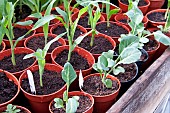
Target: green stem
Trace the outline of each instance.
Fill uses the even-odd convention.
[[[12,56],[11,59],[13,66],[16,66],[15,56],[14,51],[14,47],[11,47],[11,52]]]
[[[95,29],[94,31],[93,29],[92,34],[90,45],[92,48],[94,41],[95,33]]]

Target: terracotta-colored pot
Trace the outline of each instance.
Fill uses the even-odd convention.
[[[6,47],[6,44],[2,41],[1,45],[2,45],[3,48],[2,49],[0,52],[4,51]]]
[[[75,51],[84,58],[88,60],[87,61],[89,65],[90,68],[86,69],[87,70],[82,70],[82,75],[85,76],[91,73],[92,69],[92,66],[95,62],[95,60],[92,54],[84,49],[79,47],[77,47],[73,50]],[[62,51],[67,50],[69,50],[69,46],[67,44],[66,46],[62,46],[58,47],[52,51],[51,57],[52,59],[52,63],[55,64],[59,66],[63,69],[63,67],[56,62],[55,63],[55,59]],[[78,90],[79,88],[77,84],[78,84],[78,76],[77,78],[71,85],[70,90]],[[79,75],[80,70],[79,72],[79,70],[75,70],[77,75]]]
[[[34,95],[27,92],[21,87],[21,89],[27,99],[28,99],[32,109],[35,113],[49,113],[49,111],[48,107],[51,101],[56,97],[60,97],[66,89],[66,85],[64,85],[61,89],[53,93],[46,95]],[[62,70],[63,69],[58,66],[53,64],[46,64],[45,67],[46,71],[47,70],[58,72],[61,72]],[[20,86],[22,86],[21,83],[22,85],[22,80],[28,77],[26,71],[24,71],[20,77],[19,80]],[[39,69],[38,65],[36,65],[32,67],[29,69],[33,72],[38,70]]]
[[[102,37],[106,39],[110,42],[113,47],[113,51],[115,49],[116,45],[115,41],[109,36],[101,34],[102,33],[97,33],[99,34],[96,34],[94,38]],[[92,52],[92,54],[94,57],[97,62],[98,57],[102,54],[93,54]],[[92,34],[89,34],[89,36],[92,36]],[[103,52],[104,52],[104,51],[103,50]]]
[[[8,101],[4,103],[0,104],[0,110],[1,112],[1,107],[7,106],[6,105],[11,103],[15,100],[18,95],[20,91],[20,85],[16,77],[12,74],[4,70],[1,70],[0,68],[0,72],[4,72],[9,79],[9,80],[14,82],[14,83],[18,88],[17,87],[17,92],[13,98]]]
[[[150,5],[148,9],[148,11],[154,10],[157,9],[161,9],[161,8],[164,4],[165,0],[150,0]]]
[[[55,34],[54,32],[52,31],[55,29],[59,26],[62,26],[60,27],[65,26],[61,23],[57,24],[55,24],[50,30],[51,35],[52,34]],[[82,31],[83,33],[87,33],[87,30],[83,27],[79,25],[77,25],[77,28],[79,28],[81,32]],[[68,45],[68,40],[67,39],[63,39],[65,40],[67,45]],[[58,35],[60,34],[56,34],[57,36]]]
[[[72,18],[73,22],[74,21],[77,19],[79,12],[78,12],[74,14],[73,14],[71,18]],[[99,19],[99,22],[105,21],[105,19],[102,14]],[[87,12],[83,14],[80,18],[80,19],[87,15],[88,13]],[[90,31],[92,29],[90,28],[84,28],[88,31]],[[94,13],[96,11],[93,11],[93,15]]]
[[[17,107],[16,108],[21,110],[25,112],[23,113],[31,113],[28,109],[22,106],[15,105],[13,105]],[[7,106],[0,108],[0,112],[2,112],[6,110],[7,108]]]
[[[33,28],[31,26],[27,26],[15,25],[14,28],[19,28],[23,29],[21,28],[29,30]],[[25,38],[24,38],[21,40],[20,40],[16,46],[17,47],[24,47],[24,41],[25,41],[27,37]],[[8,48],[12,47],[10,45],[10,43],[8,39],[3,39],[3,40]],[[35,34],[35,30],[31,31],[33,32],[32,36],[33,35]],[[13,40],[13,42],[14,44],[16,40]]]
[[[49,24],[49,30],[50,32],[50,28],[55,24],[60,23],[60,21],[56,19],[52,19],[54,20],[51,20],[52,24]],[[36,33],[43,33],[43,27],[40,27],[36,29]],[[25,21],[32,20],[34,21],[39,19],[32,17],[28,17],[25,19]],[[33,27],[35,25],[30,25]]]
[[[97,113],[104,113],[112,106],[115,101],[120,89],[121,85],[120,81],[115,77],[111,75],[109,75],[106,77],[114,81],[117,81],[119,85],[119,87],[116,91],[111,94],[103,96],[100,96],[92,95],[94,99],[94,112]],[[96,74],[91,74],[85,77],[84,78],[84,82],[87,78],[95,76],[100,76],[100,74],[98,73],[94,73]]]
[[[34,35],[33,35],[27,38],[24,42],[24,46],[28,48],[27,45],[27,43],[31,40],[29,39],[40,37],[38,36],[43,37],[44,35],[44,33],[39,33]],[[48,61],[51,62],[51,53],[47,53],[46,58],[47,63]],[[66,45],[66,43],[64,39],[62,38],[61,37],[58,41],[60,44],[65,45]],[[50,34],[49,32],[48,37],[53,37],[54,38],[58,36],[54,34]],[[45,40],[45,39],[44,38],[44,40]],[[30,47],[30,49],[31,49],[31,48]]]
[[[34,51],[28,48],[20,47],[18,47],[14,49],[14,53],[16,54],[20,54],[24,53],[29,54],[34,52]],[[7,49],[9,50],[6,50],[0,53],[0,63],[1,61],[2,60],[6,57],[10,56],[11,54],[11,49]],[[19,77],[23,71],[24,71],[28,69],[34,65],[35,65],[37,61],[35,60],[33,64],[29,67],[26,68],[26,69],[18,71],[19,72],[14,72],[10,74],[12,74],[18,78],[19,78]]]
[[[141,13],[146,14],[149,6],[150,6],[150,0],[145,0],[147,3],[147,5],[143,6],[139,6],[139,9],[143,12]],[[119,0],[118,0],[119,6],[122,10],[123,12],[127,12],[128,10],[128,5],[127,5],[123,3]]]
[[[84,92],[76,91],[72,91],[74,92],[70,92],[68,93],[69,97],[72,96],[86,96],[91,100],[92,104],[87,110],[82,113],[92,113],[93,112],[94,98],[89,94]],[[50,113],[53,113],[51,109],[52,105],[52,103],[55,101],[51,101],[49,107]],[[61,96],[60,98],[62,98]]]
[[[114,19],[115,19],[115,21],[123,25],[124,25],[130,29],[128,30],[131,30],[130,26],[126,23],[120,22],[120,20],[124,19],[128,20],[129,19],[127,15],[123,14],[117,14]],[[147,27],[148,19],[144,16],[143,20],[142,21],[144,25],[145,29]]]
[[[150,28],[151,26],[156,27],[160,25],[163,25],[164,27],[165,23],[166,22],[159,22],[153,21],[148,18],[148,15],[152,14],[150,13],[159,12],[166,12],[166,9],[156,9],[154,10],[150,11],[146,14],[146,18],[147,18],[150,25],[151,25]]]
[[[108,20],[113,21],[115,16],[118,14],[121,14],[122,13],[122,9],[121,8],[117,14],[114,14],[110,17],[110,19]],[[107,14],[102,12],[101,13],[105,19],[106,21],[107,19]],[[111,5],[110,6],[110,10],[116,9],[116,7]],[[99,7],[102,8],[102,4],[99,4]],[[106,8],[106,6],[103,7]]]
[[[116,24],[118,26],[123,27],[126,31],[127,29],[128,33],[130,32],[129,28],[124,25],[120,24],[121,23],[109,21],[110,24]],[[114,38],[114,41],[117,43],[115,44],[119,44],[119,43],[118,39],[121,37],[114,37],[110,36],[113,40]],[[96,26],[100,24],[107,23],[106,21],[102,22],[98,22]],[[100,33],[99,30],[98,32]],[[101,34],[103,34],[102,32]],[[106,35],[105,33],[104,35]],[[114,29],[113,28],[113,30],[114,30]]]

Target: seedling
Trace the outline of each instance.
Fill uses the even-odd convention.
[[[43,50],[41,49],[36,49],[38,50],[34,53],[29,54],[24,57],[23,59],[31,58],[32,57],[36,57],[36,58],[38,61],[39,70],[40,80],[40,86],[43,87],[42,77],[44,70],[45,63],[46,63],[45,59],[46,53],[47,55],[48,50],[52,43],[53,43],[63,36],[64,35],[67,33],[63,33],[59,35],[55,38],[48,42],[45,46]]]
[[[63,99],[57,98],[54,99],[55,105],[54,103],[55,108],[62,108],[64,109],[66,113],[74,113],[76,112],[79,105],[78,99],[79,101],[79,96],[74,96],[70,98],[68,96],[69,86],[70,88],[71,83],[75,80],[77,76],[75,71],[74,70],[74,69],[70,63],[68,61],[66,64],[65,62],[64,69],[62,71],[62,79],[66,82],[67,88],[67,89],[63,94]],[[65,103],[66,107],[65,109],[64,105]]]
[[[1,112],[4,113],[18,113],[22,110],[16,108],[16,106],[11,105],[13,104],[8,104],[7,106],[7,110],[6,108],[5,112]]]

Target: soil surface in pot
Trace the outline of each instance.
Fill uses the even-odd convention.
[[[26,34],[29,30],[25,28],[21,28],[15,27],[13,29],[14,35],[14,39],[12,40],[16,40],[20,37]],[[34,32],[30,32],[29,34],[24,37],[25,38],[26,38],[32,35],[33,33]],[[7,39],[8,41],[8,38],[5,34],[4,39]]]
[[[2,69],[12,73],[17,72],[23,70],[27,68],[33,64],[35,60],[34,58],[24,59],[22,58],[26,55],[28,54],[25,53],[21,53],[23,54],[15,54],[16,66],[13,66],[12,62],[11,61],[11,55],[3,58],[4,59],[0,60],[0,69]]]
[[[126,24],[128,23],[128,20],[126,19],[121,19],[118,21]]]
[[[45,69],[42,77],[43,85],[43,87],[40,86],[40,80],[39,82],[40,78],[39,72],[38,70],[34,72],[32,72],[34,76],[34,80],[36,91],[36,95],[45,95],[53,93],[61,89],[65,84],[66,83],[62,80],[61,73],[53,72],[55,71],[50,71]],[[22,80],[22,84],[21,85],[24,90],[29,93],[32,94],[31,92],[29,83],[28,78],[26,78]]]
[[[94,42],[92,47],[90,46],[91,38],[92,37],[88,36],[83,39],[83,40],[78,46],[83,48],[94,54],[101,54],[103,52],[107,52],[105,51],[112,50],[114,48],[110,42],[105,38],[104,37],[100,37],[94,38]]]
[[[137,76],[136,75],[137,70],[135,64],[131,63],[132,64],[120,64],[119,66],[123,67],[125,69],[125,73],[120,73],[117,75],[116,76],[120,81],[121,82],[125,82],[133,79],[135,77],[133,76]]]
[[[144,47],[143,47],[146,51],[150,51],[155,50],[158,46],[157,42],[155,41],[157,40],[149,40],[149,42],[144,44]]]
[[[96,30],[100,32],[101,33],[105,34],[112,37],[120,37],[121,34],[128,34],[128,31],[124,28],[121,26],[115,25],[117,24],[110,23],[110,27],[107,27],[107,23],[105,22],[106,23],[101,23],[96,26]]]
[[[19,5],[17,5],[14,12],[15,12],[16,20],[16,21],[20,21],[20,20],[24,19],[31,14],[32,10],[26,5],[22,5],[22,11],[20,11]]]
[[[45,44],[45,40],[44,36],[40,36],[32,38],[28,41],[26,46],[31,49],[35,51],[39,48],[42,49],[44,48]],[[53,51],[51,50],[53,50],[57,47],[62,45],[60,42],[56,41],[50,46],[50,47],[48,51],[49,53]],[[47,42],[48,42],[53,39],[54,39],[54,38],[50,36],[47,38]]]
[[[85,28],[91,28],[90,24],[89,26],[88,23],[89,16],[87,15],[84,16],[79,19],[78,25],[80,25],[84,27]],[[98,23],[100,20],[99,18]]]
[[[15,108],[20,110],[20,112],[16,112],[19,113],[29,113],[23,109],[19,108]],[[7,113],[4,111],[6,110],[2,111],[2,113],[4,112]],[[1,112],[1,111],[0,110],[0,112]]]
[[[16,94],[18,89],[16,85],[15,85],[13,81],[9,80],[9,78],[7,78],[5,73],[4,72],[0,72],[0,104],[1,104],[8,101],[13,98]]]
[[[81,70],[79,69],[83,70],[88,69],[90,67],[88,63],[87,59],[84,58],[76,52],[74,50],[71,55],[70,63],[71,63],[75,70]],[[68,50],[63,50],[60,54],[59,53],[55,59],[55,62],[64,67],[64,65],[67,61],[68,57],[67,58],[68,54]]]
[[[89,109],[92,104],[91,100],[86,96],[82,96],[84,95],[80,96],[78,97],[80,97],[78,101],[79,102],[79,106],[76,112],[77,113],[81,113]],[[55,108],[54,106],[55,102],[53,102],[52,105],[51,109],[53,112],[54,113],[65,113],[65,110],[60,108],[60,109]],[[65,105],[64,104],[64,106],[65,106]]]
[[[102,83],[101,78],[100,76],[94,76],[87,78],[84,82],[83,89],[82,87],[83,91],[84,91],[92,95],[101,96],[102,96],[114,93],[119,87],[118,82],[116,81],[112,81],[112,88],[108,88]]]
[[[149,20],[157,22],[166,22],[165,16],[165,12],[153,12],[147,15],[147,16]]]
[[[0,46],[0,52],[1,52],[3,48],[2,43]]]
[[[148,3],[144,0],[139,0],[138,6],[146,6]],[[128,0],[120,0],[121,2],[127,5],[129,5],[129,4]],[[132,0],[134,1],[136,0]]]
[[[66,32],[66,30],[64,26],[60,26],[56,27],[55,29],[53,29],[52,33],[58,35],[62,34],[62,33]],[[76,38],[83,34],[85,33],[82,31],[77,27],[75,31],[73,40],[78,39]],[[62,36],[63,39],[68,40],[67,34],[63,35],[65,36]]]

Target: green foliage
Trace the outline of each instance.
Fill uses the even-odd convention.
[[[16,108],[16,106],[11,105],[13,104],[8,104],[7,106],[7,110],[6,108],[5,112],[1,112],[4,113],[18,113],[22,110]]]
[[[64,69],[62,71],[62,79],[66,82],[67,88],[68,89],[64,92],[63,96],[63,100],[59,98],[55,98],[54,100],[55,104],[54,103],[55,108],[63,108],[66,112],[67,113],[75,113],[79,105],[79,101],[78,103],[79,98],[78,96],[74,96],[70,98],[68,98],[68,93],[70,85],[76,78],[77,77],[76,72],[75,72],[73,67],[72,66],[68,61],[66,64],[65,62]],[[64,106],[64,102],[65,102],[66,108],[65,110]]]

